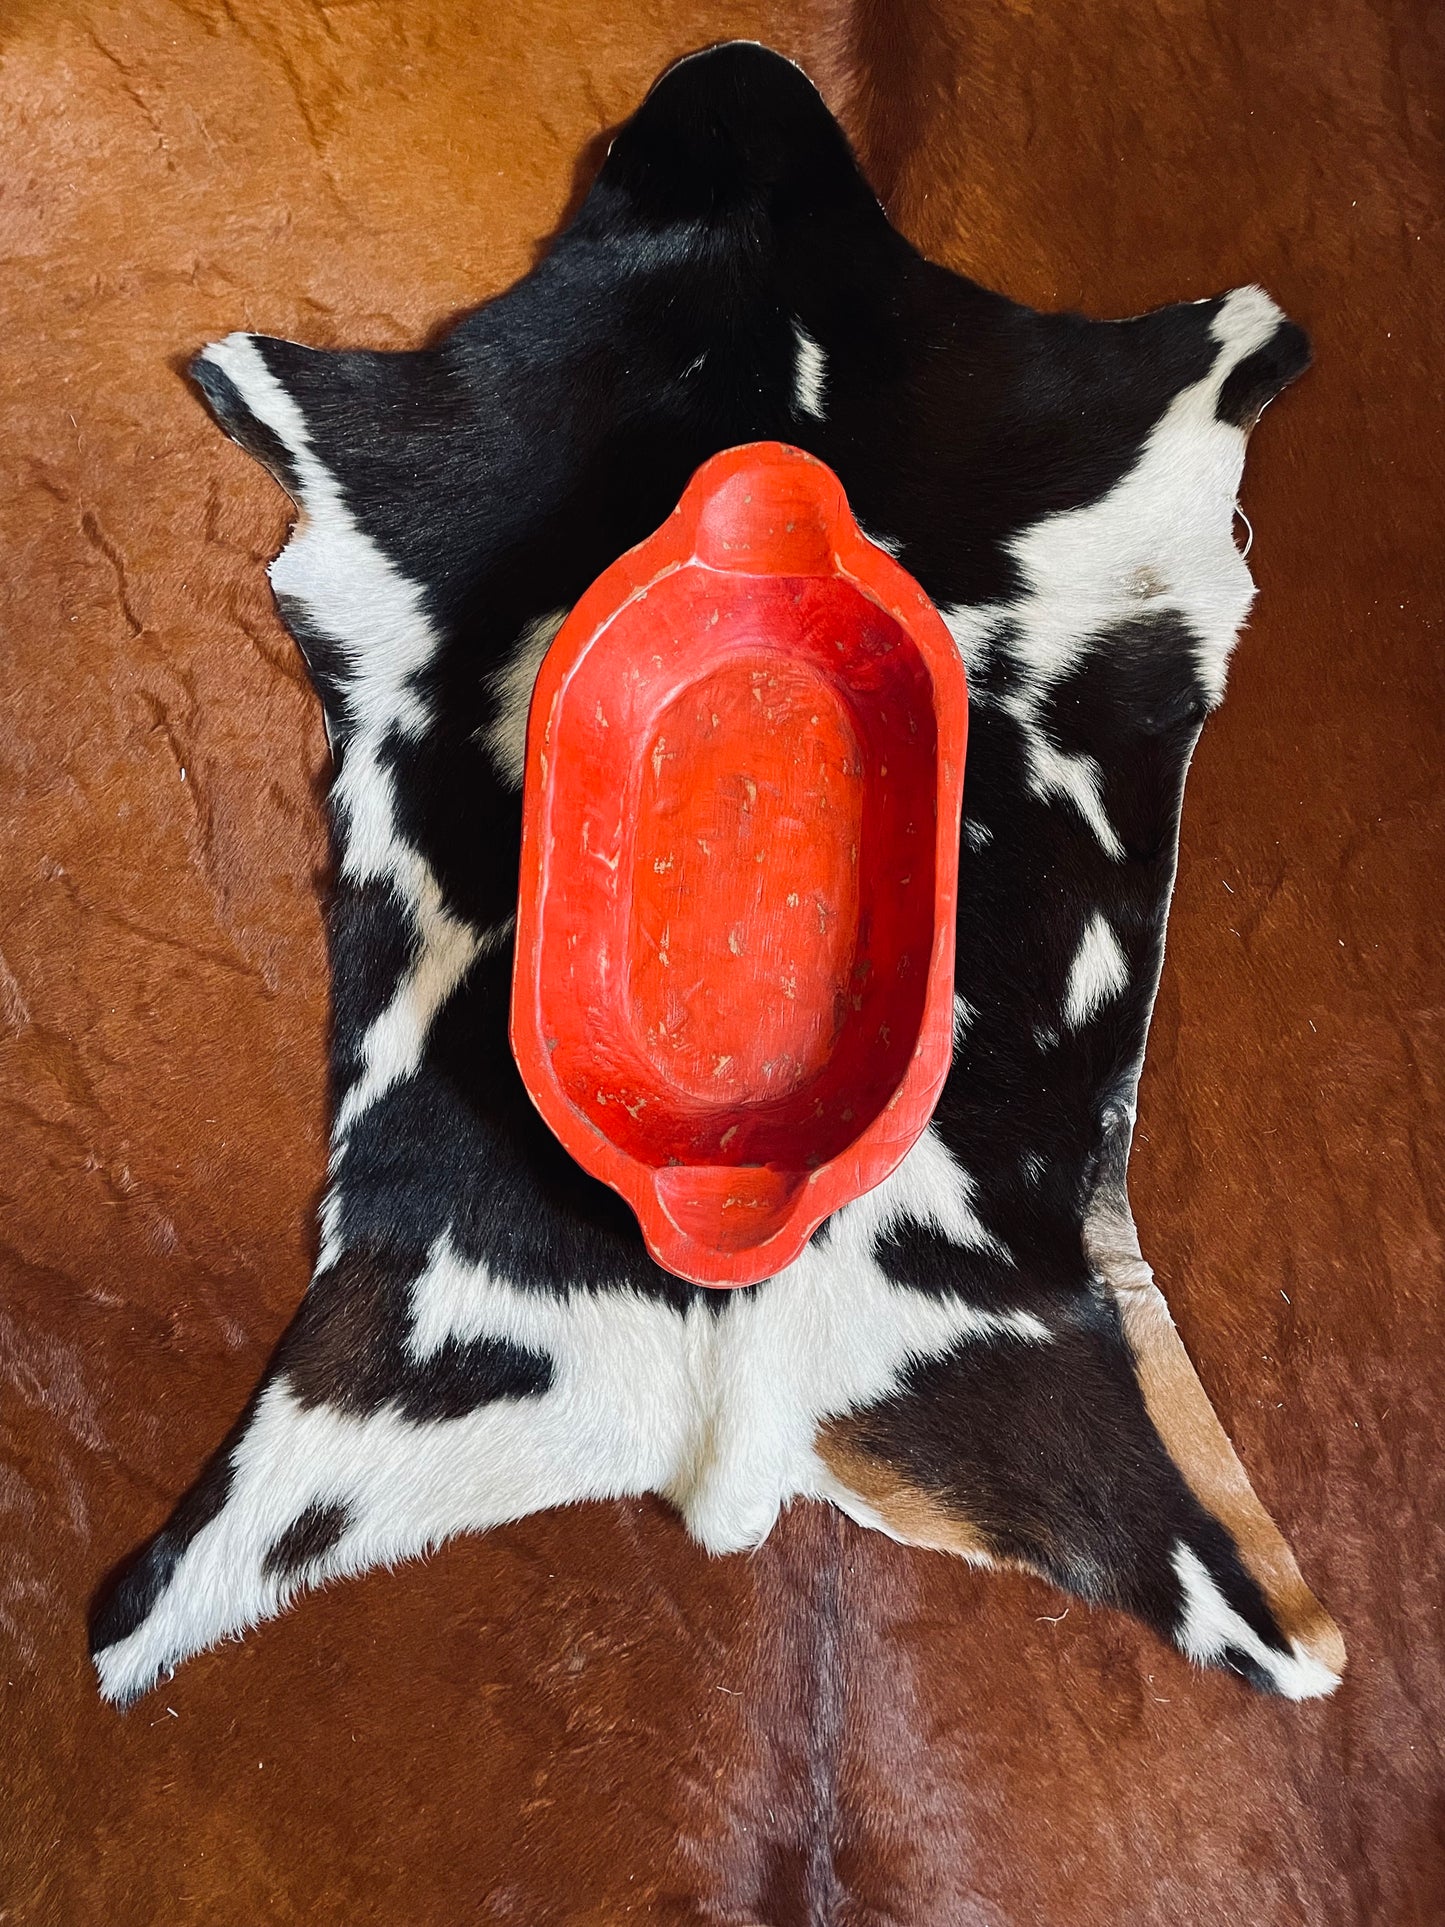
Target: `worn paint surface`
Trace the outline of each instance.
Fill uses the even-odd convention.
[[[530,1096],[573,1159],[628,1200],[656,1262],[695,1284],[738,1287],[778,1276],[826,1218],[887,1178],[927,1125],[953,1057],[954,945],[967,721],[967,682],[952,635],[917,583],[858,531],[836,476],[793,446],[770,441],[728,449],[701,465],[669,519],[590,585],[558,632],[531,699],[509,1037]]]

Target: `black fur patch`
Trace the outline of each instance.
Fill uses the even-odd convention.
[[[1253,426],[1266,405],[1310,366],[1311,352],[1307,335],[1295,324],[1285,321],[1275,331],[1267,343],[1239,363],[1226,378],[1221,388],[1215,413],[1220,420],[1245,430]]]
[[[213,414],[237,443],[269,470],[296,503],[302,500],[299,477],[290,452],[270,427],[254,416],[225,372],[203,357],[197,357],[191,362],[188,373],[202,391]]]
[[[407,1347],[412,1325],[410,1285],[423,1266],[420,1260],[400,1260],[365,1248],[349,1252],[314,1280],[278,1353],[277,1368],[302,1408],[323,1405],[351,1416],[365,1416],[393,1404],[408,1421],[422,1423],[457,1419],[493,1401],[542,1396],[552,1385],[552,1363],[547,1357],[500,1339],[485,1337],[463,1344],[451,1337],[430,1356],[418,1360]]]
[[[362,1068],[361,1047],[366,1031],[392,1000],[401,979],[414,960],[419,943],[413,920],[388,881],[349,885],[335,893],[328,920],[328,946],[331,964],[334,1038],[332,1055],[333,1099],[337,1102]]]
[[[339,770],[349,732],[345,704],[348,679],[345,652],[337,642],[318,628],[297,598],[277,593],[275,599],[278,612],[297,643],[322,705],[330,748]]]
[[[875,1454],[955,1515],[977,1527],[999,1556],[1028,1565],[1086,1599],[1127,1609],[1172,1639],[1181,1618],[1182,1590],[1172,1563],[1172,1549],[1181,1539],[1197,1553],[1230,1605],[1267,1643],[1282,1649],[1282,1636],[1225,1531],[1195,1500],[1148,1419],[1113,1303],[1084,1292],[1076,1296],[1068,1326],[1056,1325],[1049,1343],[970,1344],[913,1368],[896,1394],[847,1422],[850,1441]]]
[[[299,1576],[325,1556],[340,1540],[349,1522],[348,1507],[338,1502],[326,1503],[318,1502],[308,1507],[269,1548],[262,1562],[262,1571],[268,1577],[287,1579]]]

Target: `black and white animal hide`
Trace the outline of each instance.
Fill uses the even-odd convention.
[[[577,219],[537,270],[425,353],[333,353],[239,333],[203,351],[193,371],[216,417],[289,491],[302,516],[270,579],[320,693],[334,754],[334,1126],[315,1277],[257,1395],[197,1485],[97,1607],[93,1643],[104,1694],[127,1701],[189,1655],[279,1610],[299,1589],[569,1501],[659,1492],[712,1554],[755,1546],[792,1499],[819,1498],[900,1539],[1034,1570],[1084,1598],[1132,1611],[1187,1655],[1294,1698],[1332,1690],[1343,1651],[1224,1441],[1140,1254],[1123,1183],[1142,1055],[1161,962],[1184,774],[1253,591],[1231,530],[1247,432],[1263,406],[1308,363],[1306,340],[1256,287],[1110,324],[1032,312],[922,259],[887,222],[822,101],[799,70],[761,48],[734,44],[671,69],[620,133]],[[960,883],[954,1068],[933,1124],[890,1180],[834,1216],[786,1273],[736,1293],[692,1287],[654,1267],[625,1205],[569,1161],[528,1102],[506,1040],[525,718],[537,666],[569,606],[604,567],[666,518],[698,463],[723,447],[763,437],[802,445],[839,473],[862,525],[913,572],[943,612],[969,670],[973,703]]]

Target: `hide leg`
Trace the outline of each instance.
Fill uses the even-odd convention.
[[[92,1617],[92,1650],[105,1697],[128,1703],[188,1657],[278,1612],[303,1588],[425,1553],[460,1531],[476,1532],[570,1501],[638,1493],[664,1482],[677,1450],[660,1425],[649,1435],[629,1406],[637,1385],[656,1387],[668,1375],[669,1349],[648,1326],[618,1338],[631,1352],[629,1369],[589,1374],[492,1310],[500,1295],[475,1268],[459,1265],[443,1247],[418,1265],[363,1251],[350,1253],[315,1279],[257,1397],[170,1521],[106,1588]],[[465,1331],[424,1313],[440,1296],[482,1308],[483,1322]]]
[[[1011,1341],[966,1344],[941,1357],[913,1364],[890,1397],[828,1423],[818,1442],[840,1507],[906,1542],[952,1550],[978,1562],[1019,1565],[1092,1602],[1120,1607],[1145,1621],[1197,1663],[1231,1669],[1262,1690],[1302,1699],[1334,1690],[1343,1656],[1336,1629],[1315,1604],[1288,1587],[1275,1599],[1260,1582],[1230,1528],[1242,1517],[1237,1508],[1209,1509],[1218,1485],[1196,1493],[1154,1422],[1135,1367],[1124,1315],[1109,1289],[1081,1292],[1044,1346]],[[1140,1314],[1131,1309],[1128,1324],[1142,1329]]]
[[[1143,1255],[1123,1184],[1113,1191],[1101,1187],[1085,1225],[1089,1258],[1113,1294],[1149,1419],[1194,1497],[1228,1532],[1238,1556],[1268,1602],[1277,1624],[1297,1649],[1312,1654],[1337,1676],[1346,1664],[1344,1642],[1337,1625],[1312,1594],[1285,1539],[1259,1499],[1197,1375],[1164,1298]]]

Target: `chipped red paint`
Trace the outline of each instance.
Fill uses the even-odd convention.
[[[958,845],[967,726],[967,681],[952,638],[922,588],[859,530],[833,471],[796,448],[765,441],[725,451],[700,467],[668,522],[602,574],[578,603],[544,660],[530,712],[511,1042],[531,1098],[570,1154],[629,1201],[656,1261],[692,1283],[735,1287],[773,1276],[796,1258],[822,1219],[885,1179],[924,1129],[950,1064]]]

